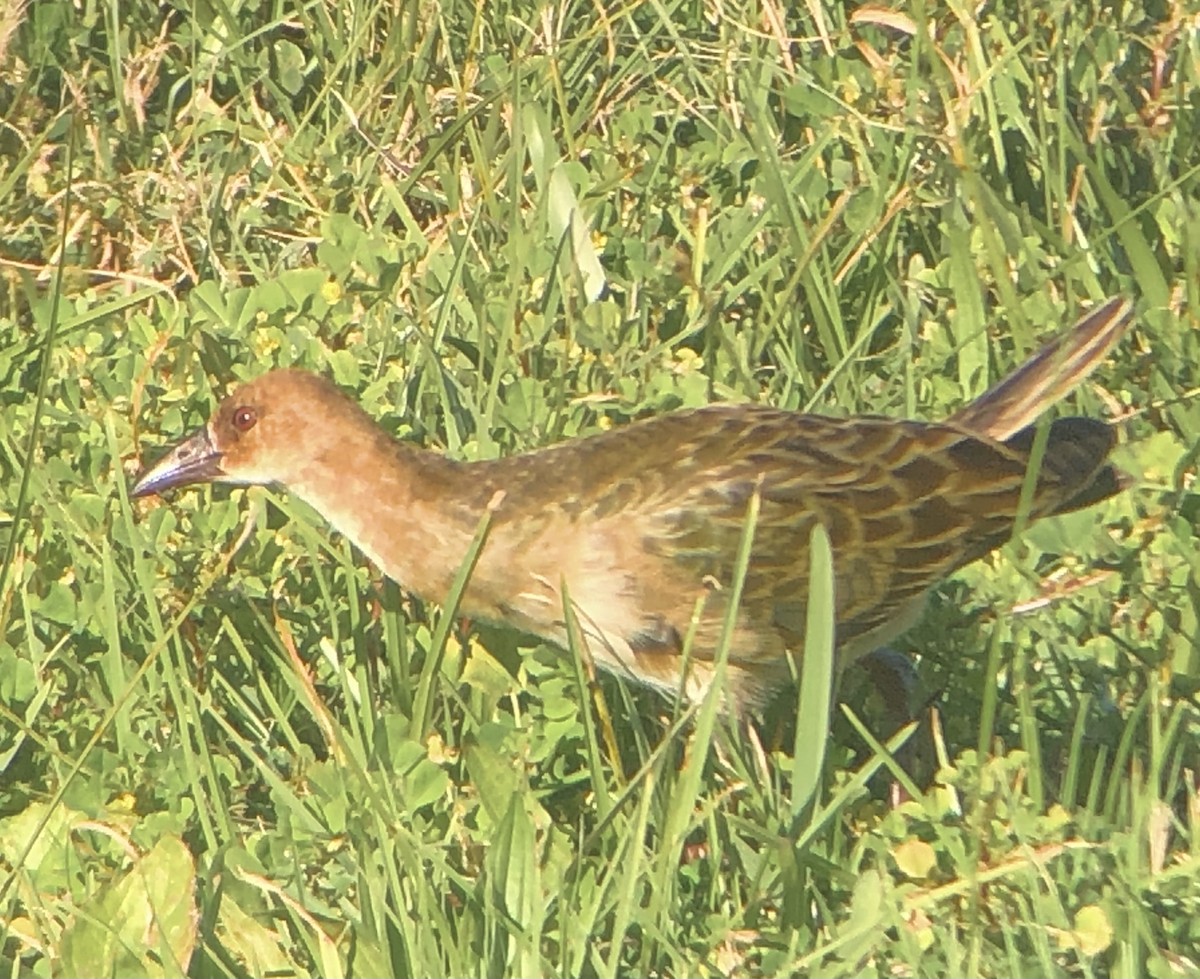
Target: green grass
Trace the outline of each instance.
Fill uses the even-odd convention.
[[[158,7],[40,0],[0,15],[0,902],[0,954],[7,975],[1188,975],[1200,970],[1199,562],[1195,481],[1200,385],[1200,32],[1187,5],[920,5],[898,9],[738,4],[248,3]],[[200,422],[229,383],[292,363],[329,373],[391,429],[461,458],[495,457],[685,405],[741,399],[834,413],[944,416],[1095,300],[1118,292],[1139,300],[1135,332],[1065,409],[1121,417],[1132,491],[1096,509],[1043,523],[938,588],[924,621],[901,641],[937,702],[937,776],[911,802],[889,809],[879,786],[893,765],[858,709],[841,708],[822,759],[825,718],[805,710],[785,752],[729,727],[708,703],[686,716],[663,698],[592,676],[586,659],[461,622],[383,580],[300,503],[267,490],[198,489],[131,506],[128,479],[162,444]]]

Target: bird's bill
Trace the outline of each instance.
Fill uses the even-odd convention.
[[[224,474],[221,465],[222,454],[213,443],[206,425],[182,441],[143,473],[132,488],[131,497],[136,498],[159,493],[171,488],[220,479]]]

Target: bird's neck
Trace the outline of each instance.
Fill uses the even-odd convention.
[[[468,481],[466,465],[388,436],[365,415],[346,419],[344,437],[320,453],[288,484],[288,489],[323,515],[328,522],[367,555],[386,575],[421,597],[442,602],[468,548],[475,527],[471,521],[463,518],[463,507],[454,505]]]

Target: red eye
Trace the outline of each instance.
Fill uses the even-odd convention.
[[[240,432],[247,432],[257,423],[257,414],[254,408],[249,406],[242,406],[235,409],[232,418],[233,425]]]

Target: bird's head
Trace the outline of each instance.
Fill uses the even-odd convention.
[[[318,375],[298,370],[275,370],[246,383],[223,400],[210,420],[143,472],[130,493],[134,498],[160,493],[171,488],[204,482],[293,485],[301,480],[305,468],[316,459],[329,460],[347,449],[336,421],[340,414],[358,409],[328,381]]]

